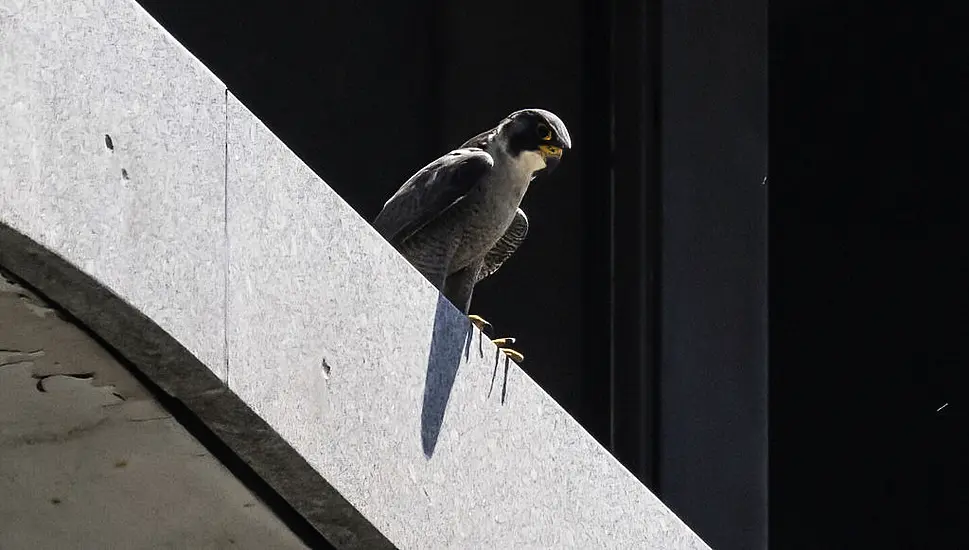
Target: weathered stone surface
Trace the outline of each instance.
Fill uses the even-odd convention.
[[[112,348],[134,364],[162,389],[171,395],[184,399],[190,396],[224,390],[225,386],[214,372],[222,369],[207,366],[139,309],[137,305],[124,300],[101,283],[52,251],[5,225],[0,217],[0,265],[10,270],[69,312],[106,342]]]
[[[31,292],[5,279],[0,272],[0,548],[7,550],[46,548],[305,548],[302,542],[164,409],[125,367],[81,329],[65,319]]]
[[[66,3],[2,0],[0,13],[0,220],[63,256],[149,316],[218,374],[224,377],[224,85],[174,41],[135,2],[124,0],[83,0]]]

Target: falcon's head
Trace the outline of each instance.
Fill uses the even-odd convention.
[[[501,143],[512,157],[524,161],[532,170],[533,174],[549,174],[556,168],[562,157],[564,150],[571,148],[571,138],[562,120],[551,112],[540,109],[524,109],[512,113],[501,122],[496,129],[495,139]]]

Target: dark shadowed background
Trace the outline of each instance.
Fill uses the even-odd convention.
[[[967,63],[964,19],[959,2],[932,0],[918,3],[779,0],[771,3],[771,192],[770,199],[771,461],[770,508],[772,548],[969,548],[969,453],[969,422],[966,378],[969,296],[969,260],[966,224]]]

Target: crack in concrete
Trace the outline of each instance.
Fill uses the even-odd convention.
[[[44,356],[45,354],[44,350],[42,349],[26,352],[21,350],[7,349],[0,349],[0,367],[4,367],[22,364],[23,363],[33,363],[33,360]]]
[[[147,418],[129,418],[125,420],[128,422],[138,423],[141,422],[146,422],[162,420],[169,420],[173,418],[171,415],[166,415],[164,416],[155,417]]]
[[[18,361],[7,363],[0,364],[0,367],[17,367],[32,368],[36,364],[32,361]]]
[[[38,303],[32,298],[24,294],[20,294],[21,300],[24,306],[32,313],[40,318],[44,318],[50,315],[58,315],[58,312],[54,309]]]
[[[28,446],[58,442],[64,442],[79,438],[89,433],[97,430],[109,423],[110,417],[104,416],[93,423],[81,426],[77,426],[62,433],[25,434],[2,441],[0,441],[0,448],[10,448],[24,446]]]

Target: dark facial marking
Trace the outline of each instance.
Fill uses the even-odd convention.
[[[535,151],[543,141],[544,134],[547,133],[550,140],[552,132],[550,127],[545,121],[543,117],[533,113],[526,113],[519,116],[511,123],[513,126],[509,138],[509,145],[510,153],[515,156],[519,155],[523,151]]]

